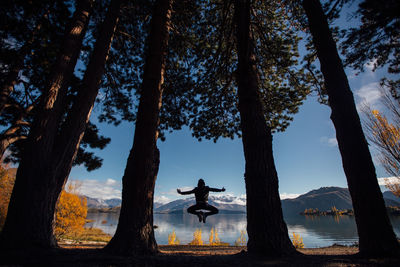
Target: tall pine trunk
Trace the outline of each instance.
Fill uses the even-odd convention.
[[[84,135],[100,86],[101,81],[115,32],[118,23],[123,0],[112,0],[107,11],[106,17],[101,26],[100,32],[95,44],[93,52],[91,56],[87,67],[75,101],[72,106],[65,120],[57,137],[53,150],[53,156],[51,160],[52,166],[56,171],[53,179],[57,180],[56,194],[59,195],[69,175],[81,141]]]
[[[91,58],[83,79],[83,84],[78,93],[77,102],[74,103],[71,111],[68,115],[61,131],[59,131],[61,120],[60,114],[49,116],[49,111],[45,109],[39,116],[48,120],[39,120],[35,130],[34,141],[30,140],[29,150],[25,153],[18,169],[16,182],[10,203],[13,213],[7,217],[1,243],[3,247],[52,247],[56,245],[52,231],[55,206],[62,188],[70,171],[73,160],[76,154],[94,103],[98,90],[105,63],[118,19],[121,0],[112,1],[98,38]],[[54,90],[49,90],[43,101],[46,107],[61,105],[63,101],[59,99],[60,95]],[[51,126],[57,126],[50,131],[38,132],[44,124],[49,126],[49,121]],[[37,144],[48,145],[39,151],[32,150],[33,146],[38,149]],[[61,80],[57,80],[59,85]]]
[[[159,0],[155,2],[148,43],[148,52],[144,68],[143,84],[141,90],[141,96],[137,116],[133,145],[128,158],[123,178],[122,203],[120,215],[116,233],[106,248],[109,252],[126,255],[133,255],[152,254],[157,252],[157,244],[154,236],[153,221],[153,202],[154,188],[159,166],[159,152],[156,145],[158,135],[159,113],[162,102],[162,86],[165,69],[165,58],[167,53],[168,39],[172,6],[172,0]]]
[[[297,253],[289,238],[286,223],[284,222],[278,188],[278,179],[273,157],[271,129],[266,125],[259,89],[260,80],[254,50],[254,42],[250,33],[250,0],[235,0],[235,19],[237,31],[238,66],[237,75],[239,106],[241,121],[242,138],[245,158],[245,177],[247,201],[247,230],[249,238],[248,245],[248,252],[272,257]]]
[[[326,18],[319,0],[303,0],[303,6],[307,14],[309,26],[320,63],[329,99],[329,104],[332,110],[331,118],[336,130],[336,136],[341,154],[343,167],[346,175],[349,189],[352,198],[359,239],[359,245],[360,253],[366,255],[387,255],[399,253],[399,246],[386,211],[385,204],[378,184],[374,166],[362,128],[355,104],[353,95],[350,89],[347,78]]]

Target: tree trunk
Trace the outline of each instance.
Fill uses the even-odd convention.
[[[53,147],[55,134],[58,130],[60,121],[64,111],[64,104],[68,86],[81,50],[82,43],[87,27],[89,20],[89,15],[91,11],[94,0],[77,0],[77,9],[74,14],[69,32],[68,32],[63,45],[61,53],[54,67],[49,80],[48,85],[41,96],[39,105],[40,109],[37,117],[30,130],[30,138],[35,144],[35,150],[44,148],[48,154]]]
[[[265,119],[259,91],[259,76],[256,64],[253,41],[250,32],[250,0],[235,0],[235,17],[237,32],[238,66],[237,76],[239,107],[241,122],[242,138],[246,163],[245,168],[245,177],[247,201],[247,230],[249,238],[248,245],[248,252],[273,257],[297,253],[288,235],[287,226],[284,222],[278,188],[278,179],[273,157],[271,129],[267,125]]]
[[[57,195],[61,192],[62,187],[68,178],[70,171],[81,141],[84,135],[96,98],[98,94],[99,88],[116,28],[118,24],[122,0],[112,0],[105,19],[103,23],[91,57],[84,75],[81,87],[79,89],[76,99],[72,106],[71,110],[62,126],[59,134],[56,139],[55,145],[53,151],[52,165],[56,170],[55,178],[57,181]]]
[[[29,139],[17,172],[16,180],[9,205],[8,214],[0,239],[0,247],[6,248],[31,247],[41,247],[45,248],[57,246],[52,232],[52,223],[54,215],[54,209],[58,196],[52,190],[56,184],[54,179],[48,179],[54,175],[54,170],[50,165],[54,141],[57,133],[62,112],[61,107],[66,92],[67,84],[72,74],[78,58],[88,22],[92,4],[92,0],[81,0],[78,4],[72,20],[71,28],[67,33],[61,54],[55,66],[48,85],[41,97],[41,109],[30,130]]]
[[[154,236],[153,221],[153,200],[154,188],[159,166],[159,152],[156,145],[158,134],[159,114],[162,98],[162,86],[165,69],[165,59],[167,52],[170,19],[172,10],[172,0],[159,0],[155,2],[148,43],[148,55],[145,63],[143,81],[139,106],[137,116],[133,146],[128,157],[127,164],[123,178],[122,206],[116,233],[106,248],[109,252],[126,255],[133,255],[152,254],[157,252],[157,244]]]
[[[317,52],[325,82],[329,99],[329,104],[332,111],[331,118],[336,130],[336,136],[342,158],[342,163],[347,179],[349,190],[352,198],[359,239],[359,245],[360,253],[368,256],[379,255],[393,255],[399,252],[399,246],[386,211],[385,204],[378,184],[374,166],[362,128],[355,104],[353,95],[350,89],[347,78],[327,21],[319,0],[303,0],[303,6],[307,14],[309,26]]]

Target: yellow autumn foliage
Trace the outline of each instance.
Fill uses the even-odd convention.
[[[196,229],[193,235],[193,240],[188,244],[191,245],[203,245],[204,243],[204,241],[202,239],[202,230],[200,229]]]
[[[215,227],[211,229],[209,237],[209,246],[229,246],[229,243],[223,242],[221,242],[220,238],[219,240],[219,236],[216,228]]]
[[[369,116],[369,123],[367,126],[370,133],[369,138],[375,145],[380,152],[379,159],[386,172],[394,177],[397,177],[397,180],[385,179],[385,185],[392,193],[398,197],[400,197],[400,128],[399,124],[400,120],[398,111],[392,113],[396,114],[397,119],[394,124],[389,122],[388,119],[377,110],[371,110],[372,116]]]
[[[15,176],[11,174],[8,170],[7,166],[3,166],[2,162],[1,164],[0,162],[0,230],[1,230],[5,222],[8,210],[8,207],[15,180]]]
[[[174,231],[170,234],[168,234],[168,245],[178,245],[180,244],[180,240],[178,239],[176,235],[175,230],[172,230]]]
[[[87,199],[81,197],[76,193],[77,189],[77,184],[71,183],[67,186],[67,190],[63,190],[61,193],[56,207],[54,225],[54,234],[58,240],[66,235],[71,236],[71,234],[78,235],[85,229],[83,229],[87,214]]]
[[[245,230],[241,230],[240,233],[240,237],[235,241],[234,245],[237,246],[246,246],[247,244],[247,242]]]
[[[389,145],[390,146],[394,147],[399,145],[400,137],[400,127],[396,126],[393,124],[388,122],[387,118],[385,116],[381,115],[379,111],[377,110],[373,110],[372,113],[376,119],[377,121],[375,128],[376,127],[377,131],[374,132],[375,135],[382,135]]]
[[[299,235],[301,234],[297,234],[293,232],[292,242],[294,246],[296,249],[300,248],[304,248],[303,238]]]

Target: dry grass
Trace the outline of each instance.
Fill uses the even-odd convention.
[[[71,232],[67,234],[66,233],[60,241],[61,243],[65,242],[74,243],[74,242],[79,244],[80,242],[85,241],[105,242],[106,243],[110,241],[112,237],[109,235],[105,233],[100,229],[96,228],[83,228],[83,230],[75,232]]]

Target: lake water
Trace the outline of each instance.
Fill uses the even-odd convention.
[[[193,238],[193,234],[196,229],[202,229],[202,239],[208,243],[209,234],[212,227],[216,228],[221,242],[227,242],[233,245],[240,235],[241,230],[246,230],[246,214],[220,214],[208,217],[206,224],[199,223],[197,216],[186,214],[154,214],[154,224],[158,226],[155,230],[155,236],[158,244],[168,244],[168,234],[175,230],[177,236],[182,244],[188,244]],[[303,239],[304,245],[308,248],[329,246],[335,243],[346,245],[351,245],[358,241],[357,232],[354,217],[350,216],[342,216],[338,217],[328,216],[316,216],[316,217],[297,215],[284,217],[291,237],[293,233],[299,234]],[[102,229],[106,233],[113,235],[117,225],[119,215],[114,213],[89,213],[86,218],[94,221],[86,224],[86,227],[94,227]],[[398,238],[400,237],[400,217],[391,217],[391,221],[395,232]]]

